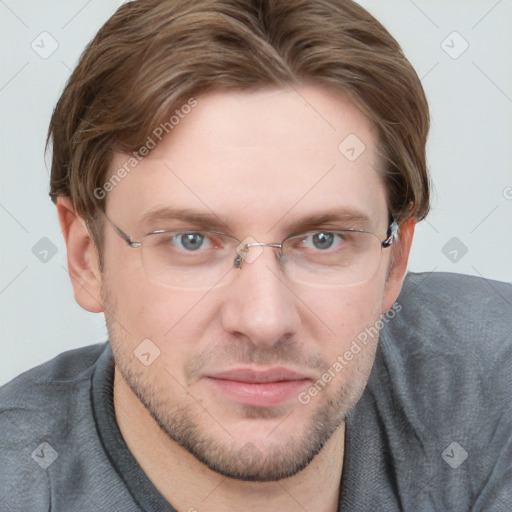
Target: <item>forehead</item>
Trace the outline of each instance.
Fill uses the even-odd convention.
[[[388,221],[385,189],[378,174],[377,133],[369,121],[354,104],[341,94],[306,86],[294,89],[273,89],[248,92],[216,92],[196,97],[197,105],[192,109],[185,109],[168,135],[109,192],[107,209],[117,217],[134,224],[150,210],[166,207],[191,210],[216,216],[235,229],[231,224],[246,222],[266,232],[278,225],[284,227],[296,217],[321,214],[325,211],[343,208],[353,211],[359,211],[374,221],[375,228]],[[127,155],[117,154],[110,170],[114,173],[127,162]]]

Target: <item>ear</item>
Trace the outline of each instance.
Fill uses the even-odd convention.
[[[406,273],[408,260],[412,243],[416,223],[416,219],[412,218],[405,222],[400,228],[398,238],[391,247],[392,251],[391,264],[384,294],[383,309],[382,313],[387,312],[395,302],[401,290]]]
[[[99,260],[96,248],[82,218],[76,214],[70,199],[66,197],[60,197],[56,200],[59,219],[67,250],[67,262],[76,301],[84,309],[91,312],[102,312],[103,308],[101,296],[101,273],[99,269]]]

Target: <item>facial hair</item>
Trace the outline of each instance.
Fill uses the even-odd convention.
[[[293,476],[306,468],[340,427],[363,393],[373,364],[377,342],[372,346],[368,345],[358,354],[357,367],[354,378],[345,379],[342,371],[308,404],[294,407],[315,407],[315,411],[304,421],[296,422],[295,431],[284,440],[262,444],[257,440],[243,444],[220,433],[213,411],[191,398],[191,393],[184,389],[180,396],[171,396],[170,387],[176,380],[169,370],[149,373],[143,369],[133,354],[134,343],[116,321],[117,314],[114,301],[104,289],[103,300],[110,342],[117,368],[132,391],[166,435],[211,470],[229,478],[243,481],[262,482],[276,481]],[[277,341],[270,349],[260,350],[249,342],[245,344],[239,342],[222,350],[196,355],[189,363],[185,372],[190,378],[213,361],[235,362],[241,365],[252,363],[275,363],[280,365],[300,361],[303,367],[328,369],[329,365],[317,355],[304,357],[296,343],[288,338]],[[283,407],[259,407],[239,406],[238,413],[243,418],[258,421],[281,417],[294,422],[293,411],[287,416]]]

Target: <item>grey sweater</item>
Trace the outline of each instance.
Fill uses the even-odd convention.
[[[398,302],[403,309],[382,328],[375,364],[364,394],[346,421],[345,459],[340,487],[340,512],[366,511],[512,512],[512,285],[478,278],[444,273],[408,274]],[[0,512],[147,511],[174,511],[144,473],[126,446],[116,423],[112,393],[114,365],[110,346],[108,342],[67,352],[21,375],[0,388]],[[199,512],[207,512],[199,501],[190,505]]]

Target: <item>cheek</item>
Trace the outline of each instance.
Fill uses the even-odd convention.
[[[303,296],[305,304],[309,304],[316,317],[317,330],[311,325],[311,336],[317,345],[321,345],[321,349],[328,358],[333,361],[351,347],[353,341],[365,337],[364,333],[371,329],[379,317],[382,305],[383,295],[383,284],[379,281],[379,285],[373,281],[353,288],[346,288],[334,291],[334,290],[315,291]],[[377,340],[376,336],[367,338],[368,346],[375,344]],[[326,333],[322,340],[318,340],[319,330]]]
[[[105,292],[114,300],[108,300],[109,308],[119,327],[114,329],[125,350],[134,350],[143,340],[150,339],[160,350],[162,362],[167,366],[176,367],[178,361],[185,359],[190,352],[199,350],[201,341],[205,338],[205,332],[213,333],[218,317],[218,305],[204,292],[194,292],[168,289],[154,284],[147,280],[144,273],[139,271],[134,265],[116,269],[110,273],[108,281],[105,285]]]

